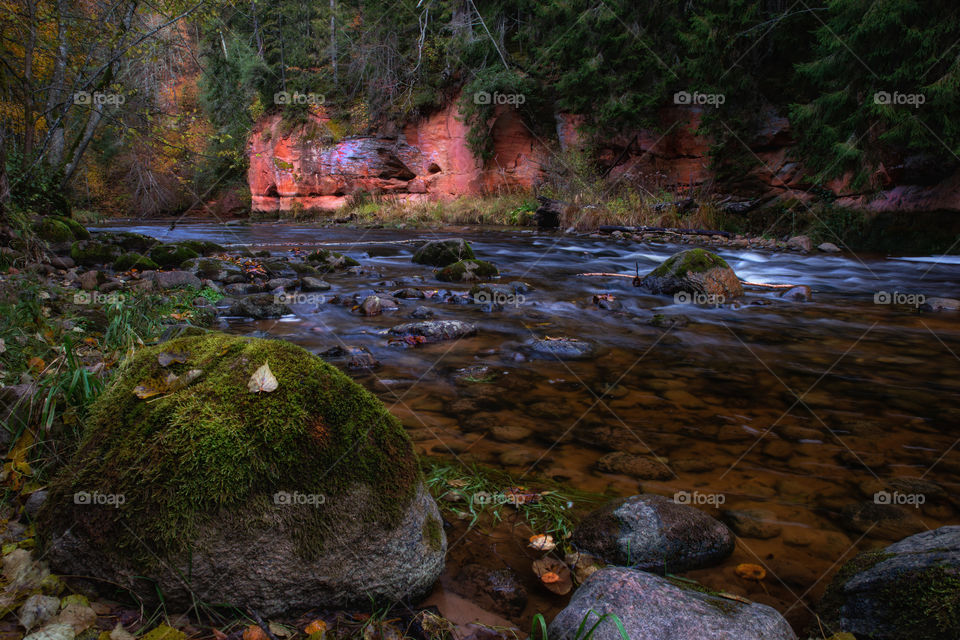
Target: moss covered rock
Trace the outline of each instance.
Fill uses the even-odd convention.
[[[322,249],[307,255],[307,261],[313,264],[322,274],[333,270],[350,268],[348,267],[360,266],[359,262],[348,256],[328,250]]]
[[[114,271],[126,271],[134,268],[141,271],[146,270],[154,270],[158,269],[158,265],[150,258],[135,252],[132,252],[121,255],[113,264]]]
[[[37,235],[40,239],[50,242],[68,242],[74,240],[73,234],[68,226],[55,217],[48,216],[43,218],[34,228]]]
[[[181,268],[203,279],[222,281],[234,276],[244,276],[243,269],[238,265],[232,262],[215,258],[193,258],[183,263]]]
[[[872,640],[953,640],[960,637],[960,526],[948,526],[910,536],[884,549],[859,554],[839,571],[821,601],[819,611],[824,627],[851,633],[857,638],[868,638]]]
[[[121,247],[126,251],[146,254],[159,243],[157,239],[146,235],[133,232],[119,232],[113,237],[113,242]]]
[[[463,260],[447,266],[437,272],[437,278],[442,281],[451,282],[470,282],[499,276],[499,272],[496,266],[489,262],[478,260]]]
[[[70,256],[77,264],[86,266],[101,265],[112,265],[116,259],[120,256],[121,252],[120,248],[115,245],[102,242],[95,240],[82,240],[73,243],[71,247]]]
[[[411,444],[398,420],[373,396],[335,368],[290,342],[210,334],[181,338],[136,353],[92,407],[81,444],[62,474],[53,480],[38,522],[51,564],[60,573],[91,576],[128,589],[152,602],[160,591],[168,605],[186,605],[196,600],[253,608],[267,615],[315,607],[369,606],[369,598],[393,601],[425,593],[441,571],[446,544],[435,503],[426,491]],[[255,393],[248,388],[251,376],[266,363],[278,382],[275,391]],[[135,391],[139,387],[163,393],[142,400]]]
[[[703,249],[689,249],[673,255],[635,284],[657,294],[673,295],[678,293],[701,294],[716,296],[721,296],[726,300],[744,295],[742,286],[733,269],[719,256]]]
[[[423,264],[438,267],[444,267],[461,261],[475,258],[472,248],[464,239],[431,240],[417,250],[412,259],[414,263]]]
[[[162,244],[154,247],[150,252],[150,258],[162,267],[169,268],[178,267],[188,260],[199,257],[199,253],[191,248],[181,244]]]

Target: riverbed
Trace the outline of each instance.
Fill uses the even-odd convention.
[[[316,299],[290,305],[292,313],[278,320],[219,319],[225,331],[287,339],[318,354],[336,346],[365,347],[382,366],[370,372],[350,372],[405,424],[420,453],[501,467],[520,477],[545,476],[581,490],[627,496],[643,491],[672,496],[719,517],[727,510],[752,510],[758,525],[739,538],[735,553],[720,567],[686,573],[706,586],[774,605],[798,628],[810,621],[812,607],[841,563],[858,551],[878,547],[915,532],[960,522],[960,312],[927,313],[917,307],[923,297],[956,297],[960,290],[960,259],[956,256],[893,256],[749,251],[714,247],[744,281],[808,285],[813,301],[797,303],[780,298],[777,291],[752,290],[740,301],[698,305],[641,293],[628,278],[578,276],[587,271],[642,275],[687,245],[649,244],[512,229],[449,228],[442,231],[332,228],[282,224],[180,224],[171,232],[165,224],[129,223],[98,227],[149,234],[165,242],[195,238],[280,255],[323,247],[344,253],[362,263],[362,272],[328,274],[332,289]],[[465,291],[470,287],[437,282],[431,268],[411,263],[411,255],[424,240],[463,236],[479,257],[499,265],[502,283],[525,282],[529,289],[502,301],[502,309],[443,303],[440,296],[405,302],[398,311],[367,317],[328,298],[412,288]],[[480,327],[476,336],[409,349],[391,343],[384,330],[406,321],[415,306],[428,307],[438,319],[468,320]],[[596,345],[596,356],[583,362],[532,358],[524,345],[542,338],[576,337]],[[644,456],[663,467],[649,478],[597,471],[597,460],[614,450]],[[764,564],[770,573],[763,582],[740,580],[733,571],[742,562]],[[537,609],[557,610],[561,603],[549,594],[533,594],[521,624]],[[454,546],[479,544],[475,536],[451,536],[451,558],[469,556]],[[522,564],[522,543],[489,561]],[[595,304],[597,294],[610,294],[614,300]]]

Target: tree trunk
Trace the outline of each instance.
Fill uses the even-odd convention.
[[[331,49],[331,57],[334,80],[334,86],[338,86],[338,71],[336,31],[336,0],[330,0],[330,27]]]
[[[46,110],[46,117],[48,122],[53,122],[49,135],[49,149],[47,159],[48,164],[54,167],[59,167],[63,161],[65,138],[64,126],[62,117],[54,118],[54,113],[60,110],[65,97],[64,86],[65,72],[68,54],[66,6],[66,0],[57,0],[56,6],[57,20],[57,45],[51,82],[48,94]]]
[[[33,151],[35,131],[35,121],[33,89],[33,58],[37,34],[36,5],[35,0],[26,0],[26,6],[28,34],[24,47],[24,84],[26,88],[24,95],[24,138],[22,163],[25,170],[31,162],[30,157]]]

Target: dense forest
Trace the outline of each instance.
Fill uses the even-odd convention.
[[[470,146],[479,157],[489,152],[488,120],[496,104],[474,100],[475,95],[524,96],[516,106],[533,132],[550,139],[557,111],[586,115],[585,129],[596,142],[639,127],[658,127],[656,112],[685,91],[695,99],[723,95],[722,102],[707,101],[702,129],[714,142],[714,162],[731,176],[752,162],[743,145],[763,115],[772,110],[791,119],[803,160],[824,179],[852,170],[866,184],[879,164],[920,163],[930,175],[943,175],[956,166],[960,145],[960,54],[956,41],[960,17],[950,0],[831,0],[815,3],[768,0],[635,2],[434,0],[304,2],[299,0],[207,2],[13,0],[3,3],[0,82],[0,126],[10,199],[20,208],[68,196],[82,208],[104,201],[127,213],[173,212],[231,183],[243,182],[246,137],[261,115],[281,109],[292,122],[319,103],[334,117],[329,135],[340,137],[423,116],[455,98],[471,126]],[[295,99],[278,105],[283,91]]]

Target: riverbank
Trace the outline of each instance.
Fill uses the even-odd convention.
[[[729,305],[691,305],[636,289],[629,280],[575,277],[582,272],[646,273],[683,246],[634,239],[539,233],[525,229],[459,229],[479,258],[495,262],[501,276],[488,291],[437,279],[439,271],[410,261],[416,249],[435,235],[430,231],[241,223],[236,225],[116,226],[107,231],[131,245],[149,232],[165,242],[210,251],[206,258],[160,270],[117,271],[113,253],[106,264],[37,263],[3,282],[10,292],[31,290],[19,276],[42,274],[35,304],[41,317],[104,316],[85,336],[101,341],[109,332],[110,295],[131,294],[124,307],[146,318],[155,316],[146,295],[163,302],[159,333],[140,333],[148,343],[177,331],[203,314],[217,330],[292,341],[336,364],[373,393],[400,419],[423,457],[505,470],[510,475],[493,483],[500,493],[517,485],[530,495],[557,490],[550,482],[590,495],[679,494],[724,496],[697,507],[732,524],[732,512],[752,512],[739,526],[737,549],[719,566],[684,573],[711,590],[770,604],[802,630],[838,561],[916,530],[911,510],[872,514],[868,500],[886,485],[899,492],[928,466],[929,451],[948,451],[926,477],[923,493],[931,498],[916,515],[928,527],[956,523],[956,506],[939,492],[956,493],[956,461],[949,451],[951,413],[936,398],[952,392],[950,366],[932,332],[952,341],[956,323],[949,314],[927,314],[905,304],[877,304],[878,291],[945,296],[952,292],[956,266],[949,260],[883,260],[817,252],[770,251],[728,246],[716,248],[744,280],[808,284],[815,302],[802,304],[770,292],[753,293]],[[507,568],[529,595],[520,613],[498,615],[525,630],[538,611],[550,618],[567,603],[540,584],[530,571],[529,536],[547,532],[562,542],[563,531],[529,526],[509,504],[499,520],[483,520],[453,552],[436,601],[461,613],[487,596],[459,596],[452,588],[468,565],[479,565],[485,574]],[[433,494],[443,508],[451,541],[463,537],[473,499],[452,500],[466,478],[442,478]],[[416,339],[428,335],[391,330],[430,319],[473,324],[477,334],[432,344]],[[573,338],[590,346],[590,358],[559,361],[537,357],[537,347]],[[831,392],[803,394],[811,414],[789,414],[790,389],[808,389],[827,368]],[[737,577],[736,567],[761,557],[772,578],[762,582]],[[120,354],[82,364],[105,373],[116,369]],[[172,253],[151,240],[137,252],[152,259]],[[655,350],[655,365],[634,366],[648,348]],[[577,519],[593,507],[574,497]],[[93,305],[75,304],[72,295],[87,292]],[[305,291],[305,278],[318,278],[326,285]],[[276,286],[283,286],[286,303],[276,308]],[[676,474],[662,476],[656,465],[660,459]]]

